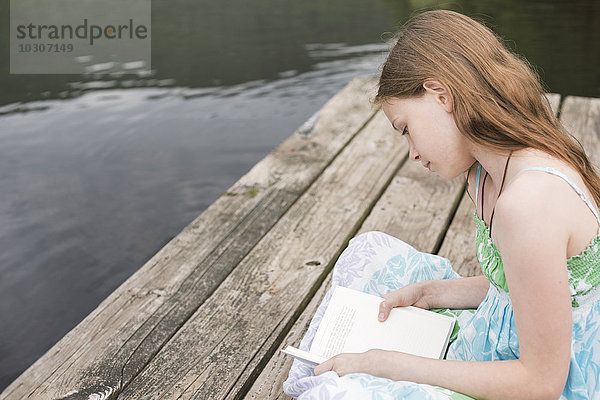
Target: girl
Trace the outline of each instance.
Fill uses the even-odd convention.
[[[283,388],[289,395],[302,398],[365,398],[450,399],[464,398],[507,399],[600,399],[600,243],[599,226],[600,180],[581,148],[575,144],[552,114],[539,81],[526,62],[510,52],[489,29],[463,15],[449,11],[430,11],[413,18],[404,28],[383,67],[376,99],[394,128],[408,140],[411,159],[448,179],[466,172],[469,195],[474,199],[477,253],[484,275],[459,279],[447,259],[419,252],[400,240],[379,232],[369,232],[353,239],[336,264],[333,282],[384,296],[378,319],[385,320],[392,307],[413,305],[424,308],[443,308],[456,317],[459,329],[444,361],[428,359],[397,352],[372,350],[365,353],[338,355],[312,370],[296,361]],[[328,292],[300,346],[307,351],[330,297]]]

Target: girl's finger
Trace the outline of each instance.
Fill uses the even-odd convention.
[[[386,320],[392,307],[388,302],[388,300],[384,300],[386,301],[381,302],[379,306],[379,311],[378,320],[382,322]]]
[[[313,372],[316,376],[331,370],[333,362],[332,359],[330,359],[318,365],[314,368]]]
[[[392,308],[402,305],[405,296],[397,290],[388,293],[382,296],[388,304],[389,307]]]

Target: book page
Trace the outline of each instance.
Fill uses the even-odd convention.
[[[324,357],[329,358],[342,352],[348,336],[355,323],[356,310],[361,304],[355,304],[344,301],[344,293],[336,287],[328,306],[313,340],[311,347],[310,352]]]
[[[340,353],[349,353],[363,352],[374,348],[399,351],[430,358],[439,358],[443,357],[454,323],[453,318],[414,307],[403,307],[393,309],[385,322],[380,322],[377,318],[380,304],[383,298],[342,287],[336,287],[328,307],[313,341],[310,353],[329,358]]]

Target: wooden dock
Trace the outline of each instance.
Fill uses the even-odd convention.
[[[332,266],[351,238],[364,231],[379,230],[403,239],[418,249],[448,257],[461,275],[468,276],[479,273],[474,247],[473,205],[464,190],[464,177],[448,182],[407,159],[407,144],[391,127],[382,112],[370,105],[376,81],[356,78],[331,100],[312,119],[253,168],[104,301],[93,312],[0,394],[0,400],[17,399],[265,399],[286,398],[281,388],[293,360],[278,351],[286,344],[298,344],[330,282]],[[581,140],[596,165],[600,165],[600,99],[549,95],[554,110],[571,132]]]

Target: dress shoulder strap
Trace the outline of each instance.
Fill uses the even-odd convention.
[[[476,176],[475,199],[475,204],[477,210],[478,197],[478,193],[480,178],[482,167],[480,163],[478,161],[477,165]]]
[[[600,225],[600,217],[598,211],[594,207],[590,201],[580,188],[567,176],[561,172],[550,167],[530,167],[520,170],[515,176],[515,177],[521,173],[527,171],[540,171],[549,173],[560,177],[566,181],[574,190],[590,209],[596,218]]]

